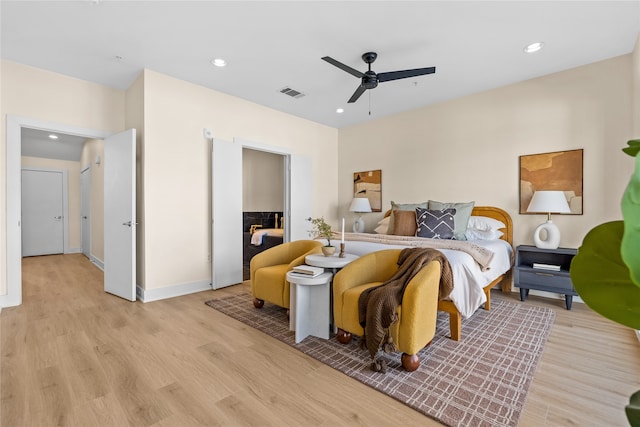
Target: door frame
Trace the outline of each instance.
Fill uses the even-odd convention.
[[[280,155],[284,157],[284,212],[285,222],[283,242],[308,238],[308,234],[305,223],[293,224],[292,218],[308,218],[311,213],[311,192],[302,193],[298,191],[303,183],[293,179],[301,174],[308,174],[308,181],[311,185],[312,173],[312,162],[310,158],[294,154],[289,148],[277,147],[235,138],[232,143],[237,145],[240,150],[248,149]],[[216,237],[214,231],[214,206],[216,202],[216,196],[213,186],[214,173],[212,160],[210,171],[211,219],[210,241],[211,261],[211,286],[215,288],[214,246]],[[242,267],[242,249],[240,249],[238,262]],[[242,235],[238,234],[238,242],[242,241]],[[295,193],[298,200],[292,200]],[[212,138],[211,143],[212,151],[214,142]],[[241,208],[237,215],[242,213]],[[242,277],[242,270],[239,275]]]
[[[68,125],[8,114],[6,118],[6,277],[6,295],[0,295],[0,307],[7,307],[16,306],[22,304],[21,218],[21,128],[29,128],[52,132],[56,132],[97,139],[103,139],[114,133]]]
[[[64,169],[44,168],[27,166],[25,167],[21,167],[21,171],[32,171],[43,172],[62,173],[62,186],[63,228],[63,253],[65,254],[70,253],[69,242],[69,213],[68,204],[69,206],[68,197],[68,171]],[[22,244],[20,253],[22,254]],[[22,188],[21,193],[22,195]]]
[[[91,210],[92,194],[92,179],[91,175],[92,171],[91,165],[88,165],[80,170],[80,205],[81,243],[80,245],[82,253],[91,261],[95,263],[92,253],[92,214]],[[88,235],[87,237],[88,243],[87,254],[85,254],[84,240],[85,238],[84,232],[83,211],[83,207],[86,203],[88,211],[86,214],[87,218]],[[83,174],[87,174],[84,179],[88,180],[85,186],[89,187],[83,189],[82,180],[83,182]]]
[[[283,197],[284,203],[283,210],[283,214],[285,218],[285,225],[283,235],[283,242],[287,242],[291,241],[291,228],[289,223],[290,217],[290,201],[291,193],[290,189],[291,185],[290,160],[293,153],[291,150],[281,147],[272,146],[241,139],[239,138],[234,138],[234,142],[238,142],[242,149],[246,149],[279,155],[283,157],[284,176],[283,191]]]

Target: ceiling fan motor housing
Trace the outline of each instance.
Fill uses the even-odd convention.
[[[372,71],[367,71],[362,78],[362,86],[367,89],[372,89],[377,87],[378,85],[378,79],[376,73]]]

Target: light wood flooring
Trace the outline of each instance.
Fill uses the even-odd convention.
[[[27,258],[23,260],[23,305],[2,310],[0,318],[1,384],[1,426],[188,426],[192,425],[269,426],[391,426],[438,425],[435,421],[293,349],[204,305],[204,301],[243,291],[245,284],[151,303],[129,302],[103,292],[103,273],[80,254]],[[640,344],[632,331],[600,317],[582,304],[574,303],[572,312],[564,309],[563,301],[532,297],[525,303],[552,307],[558,315],[534,380],[520,426],[628,426],[623,409],[631,393],[640,388]],[[519,301],[516,294],[506,295],[496,291],[492,298]]]

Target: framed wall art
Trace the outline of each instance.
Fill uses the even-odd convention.
[[[381,212],[382,205],[381,190],[381,170],[374,170],[372,171],[355,172],[353,177],[354,181],[354,198],[359,197],[366,197],[368,198],[373,212]]]
[[[527,214],[527,208],[535,191],[544,190],[550,190],[563,191],[571,210],[570,214],[579,215],[583,214],[583,149],[571,150],[520,156],[520,214]]]

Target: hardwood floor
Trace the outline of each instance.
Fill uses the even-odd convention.
[[[23,260],[23,305],[3,310],[0,317],[1,426],[151,426],[226,425],[241,426],[292,425],[333,426],[440,425],[400,403],[304,355],[286,345],[205,306],[204,301],[243,291],[245,284],[151,303],[129,302],[103,292],[103,273],[80,254],[27,258]],[[640,388],[640,345],[633,331],[600,317],[582,304],[574,303],[572,312],[564,309],[564,301],[530,297],[525,304],[551,306],[558,315],[534,380],[520,426],[628,426],[623,410],[631,393]],[[520,303],[516,294],[504,295],[497,291],[492,297]]]

